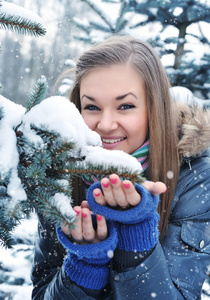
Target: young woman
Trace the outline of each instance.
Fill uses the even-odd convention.
[[[87,125],[99,134],[104,148],[122,150],[136,157],[142,164],[147,181],[141,185],[135,185],[128,180],[122,181],[116,173],[90,186],[86,197],[88,201],[84,201],[84,188],[79,181],[75,182],[75,210],[77,214],[77,221],[74,230],[61,227],[57,228],[39,216],[39,240],[36,248],[32,278],[34,285],[32,299],[41,299],[148,299],[169,300],[176,299],[200,299],[202,286],[208,271],[210,259],[210,161],[208,149],[210,142],[210,120],[209,113],[188,105],[179,106],[171,101],[168,80],[159,58],[148,44],[132,37],[119,37],[115,36],[85,52],[80,58],[76,66],[76,76],[70,99],[79,109]],[[91,216],[91,211],[97,214],[95,220]]]

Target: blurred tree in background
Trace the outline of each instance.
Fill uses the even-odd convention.
[[[56,80],[63,71],[73,65],[81,53],[92,44],[99,42],[114,34],[130,34],[147,41],[156,49],[166,69],[172,85],[175,86],[179,85],[187,87],[198,97],[205,99],[210,98],[210,34],[210,0],[156,0],[70,0],[57,0],[53,1],[47,0],[43,2],[38,0],[12,0],[13,3],[37,12],[43,18],[47,31],[46,37],[42,39],[35,39],[1,31],[2,52],[0,56],[0,81],[5,87],[3,95],[14,101],[25,105],[25,97],[34,80],[44,74],[47,79],[50,91]],[[61,88],[63,94],[68,88],[69,80],[64,81],[65,89]]]
[[[70,23],[70,19],[77,15],[84,16],[89,8],[84,7],[85,5],[75,0],[57,0],[53,1],[47,0],[43,1],[37,0],[10,0],[4,2],[12,3],[35,12],[42,18],[47,32],[45,38],[38,38],[34,39],[33,37],[21,35],[16,32],[12,32],[5,30],[0,30],[0,41],[1,45],[0,64],[0,81],[4,87],[2,94],[5,97],[25,106],[26,96],[33,85],[34,81],[44,75],[47,79],[49,86],[49,93],[54,83],[63,70],[65,60],[70,57],[75,60],[78,54],[84,47],[84,43],[74,40],[73,36],[78,30],[75,26]]]
[[[201,98],[205,99],[210,97],[210,38],[209,31],[210,27],[206,27],[210,21],[210,6],[209,1],[187,0],[164,0],[103,0],[99,1],[89,0],[82,0],[95,14],[95,19],[90,18],[86,24],[76,17],[72,20],[83,33],[74,37],[89,43],[94,43],[100,41],[113,34],[131,34],[147,41],[156,49],[166,67],[168,75],[173,86],[183,86],[188,88],[195,94]],[[115,18],[112,16],[116,10]],[[106,4],[110,6],[107,9]]]

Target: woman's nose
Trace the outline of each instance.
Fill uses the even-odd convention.
[[[100,131],[107,132],[112,131],[116,129],[117,129],[118,125],[118,123],[116,119],[112,113],[108,112],[105,113],[104,112],[100,119],[97,126]]]

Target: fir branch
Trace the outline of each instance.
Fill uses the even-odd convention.
[[[43,152],[38,151],[34,157],[33,162],[34,165],[38,165],[42,166],[44,165],[46,170],[47,167],[50,167],[52,163],[52,159],[51,158],[50,153],[49,153],[45,151],[41,151]]]
[[[117,27],[116,28],[116,32],[120,32],[121,31],[125,28],[128,23],[128,21],[124,19],[122,19],[119,23]]]
[[[54,195],[57,192],[59,192],[69,196],[72,192],[71,183],[70,185],[70,180],[66,180],[67,182],[67,184],[62,183],[63,180],[57,180],[49,178],[46,178],[46,180],[42,182],[40,182],[38,186],[40,187],[44,187],[46,190],[50,190]],[[36,187],[31,187],[33,191],[33,189]]]
[[[83,36],[75,36],[74,34],[73,38],[76,40],[82,41],[83,42],[87,44],[93,43],[92,42],[92,38]]]
[[[94,29],[99,30],[110,33],[114,31],[111,29],[109,28],[111,27],[106,27],[101,24],[98,23],[94,21],[90,21],[90,23],[89,21],[90,25],[94,27]]]
[[[61,213],[56,206],[57,205],[52,204],[50,198],[52,197],[49,193],[41,191],[41,188],[40,191],[39,191],[34,195],[37,200],[37,201],[34,202],[34,206],[38,212],[39,212],[47,219],[52,223],[56,225],[60,223],[67,225],[71,228],[75,227],[74,226],[73,224],[75,220],[75,216],[74,216],[67,218],[68,217],[61,214]]]
[[[39,128],[33,124],[30,124],[31,129],[35,131],[37,135],[41,137],[42,138],[44,142],[52,153],[52,149],[51,146],[54,145],[56,139],[59,139],[60,137],[59,133],[46,127],[42,125],[41,128]],[[25,144],[26,146],[28,142],[29,144],[29,146],[33,148],[32,144],[28,141],[29,142],[25,141]]]
[[[81,0],[84,2],[88,4],[92,10],[96,12],[96,14],[98,14],[103,21],[109,26],[112,32],[114,32],[114,29],[110,21],[108,21],[108,18],[104,16],[104,12],[103,14],[102,11],[94,4],[89,0]]]
[[[127,11],[127,9],[128,5],[127,0],[124,0],[121,5],[119,15],[116,21],[116,30],[117,32],[121,30],[121,28],[127,24],[128,22],[125,20],[123,20],[123,17]]]
[[[33,87],[31,92],[28,96],[26,102],[26,106],[27,108],[26,113],[33,107],[38,104],[44,99],[45,99],[48,87],[47,83],[46,78],[45,76],[41,76],[39,80],[37,80],[37,81]]]
[[[72,18],[71,20],[71,24],[72,23],[77,26],[77,28],[82,30],[88,35],[89,35],[91,31],[89,26],[87,25],[85,25],[82,23],[76,18]]]
[[[1,230],[0,239],[0,247],[3,247],[11,249],[14,242],[13,237],[12,239],[11,228],[8,228],[6,231],[1,225],[0,227],[0,232]]]
[[[45,178],[45,170],[46,170],[45,166],[35,165],[37,164],[31,164],[30,167],[27,168],[26,175],[28,179],[39,180],[41,180]]]
[[[92,176],[96,177],[99,181],[102,177],[108,176],[113,173],[117,173],[122,180],[126,179],[130,180],[134,183],[141,183],[146,179],[136,172],[132,173],[127,171],[127,169],[122,167],[119,168],[111,166],[101,165],[94,166],[89,164],[85,164],[85,166],[82,162],[81,164],[75,165],[72,164],[72,169],[70,164],[64,169],[59,169],[59,172],[61,172],[61,174],[70,174],[73,176],[83,177]]]
[[[0,226],[0,246],[3,246],[7,248],[12,248],[12,246],[14,243],[14,241],[12,237],[12,233],[11,233],[15,228],[19,222],[17,222],[17,219],[10,216],[8,216],[8,213],[5,208],[1,206],[0,209],[0,221],[1,219]]]
[[[32,21],[19,16],[11,16],[5,13],[0,13],[0,29],[8,29],[15,32],[19,33],[28,34],[32,36],[43,36],[46,34],[46,30],[40,23],[32,22]]]
[[[54,159],[59,157],[65,153],[67,150],[68,152],[73,149],[74,149],[74,143],[65,141],[63,142],[58,146],[60,147],[56,147],[54,154],[52,156],[52,160],[54,160]]]
[[[40,179],[36,181],[35,180],[31,180],[25,176],[24,175],[22,179],[22,183],[27,193],[29,199],[26,201],[30,200],[29,201],[33,202],[32,199],[34,191],[40,188],[43,190],[47,191],[51,191],[50,192],[52,195],[56,193],[62,193],[65,195],[69,196],[73,193],[72,192],[71,182],[69,178],[65,179],[64,178],[60,179],[45,177],[42,181],[40,177]],[[23,175],[23,171],[22,174]],[[64,182],[65,180],[65,184]]]

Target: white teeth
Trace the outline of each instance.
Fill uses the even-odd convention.
[[[102,139],[103,142],[111,144],[114,143],[118,142],[123,140],[125,138],[121,138],[117,139]]]

